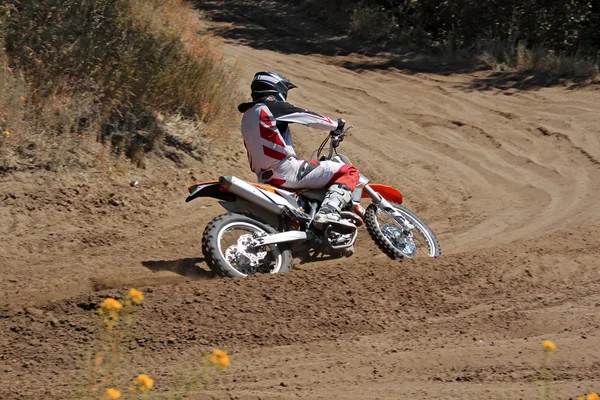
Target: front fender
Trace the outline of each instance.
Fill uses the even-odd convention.
[[[403,197],[400,191],[399,191],[393,187],[385,185],[379,184],[371,184],[370,182],[369,187],[380,194],[385,200],[399,204],[402,204],[403,200]],[[363,190],[362,198],[370,197]]]
[[[210,181],[208,182],[204,182],[193,185],[188,188],[190,194],[186,199],[186,203],[198,197],[210,197],[225,201],[233,201],[237,198],[234,194],[221,190],[221,186],[219,181]]]

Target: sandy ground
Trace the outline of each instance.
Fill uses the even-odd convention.
[[[225,41],[226,56],[241,63],[241,87],[246,87],[256,70],[278,70],[301,88],[291,92],[289,101],[332,117],[342,116],[355,126],[342,151],[372,180],[396,186],[403,192],[407,204],[434,229],[444,254],[436,260],[389,261],[363,232],[354,258],[302,266],[287,274],[230,280],[214,278],[202,260],[200,237],[207,222],[223,211],[214,200],[184,201],[188,184],[228,173],[251,179],[242,145],[236,133],[213,144],[214,161],[182,169],[150,158],[147,169],[118,168],[51,174],[45,171],[18,172],[0,177],[0,307],[0,399],[51,399],[73,397],[97,319],[94,308],[105,296],[118,296],[132,286],[143,290],[146,296],[127,356],[134,373],[146,372],[156,378],[155,398],[168,398],[173,377],[198,365],[200,355],[216,347],[228,349],[233,364],[208,391],[198,392],[193,398],[242,399],[473,399],[540,399],[545,386],[540,379],[541,341],[549,338],[558,344],[549,391],[552,399],[565,399],[600,390],[600,275],[598,260],[600,250],[600,93],[593,88],[573,89],[522,83],[487,73],[458,71],[422,72],[405,63],[341,52],[334,56],[328,41],[318,44],[290,35],[287,43],[256,41],[270,32],[242,8],[227,15],[212,9],[209,1],[205,7]],[[295,126],[297,150],[306,157],[323,139],[318,132]]]

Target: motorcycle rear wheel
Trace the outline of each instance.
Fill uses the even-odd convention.
[[[259,273],[269,273],[273,274],[287,272],[291,269],[293,259],[290,250],[277,245],[269,245],[254,249],[245,248],[243,242],[251,239],[251,234],[267,234],[278,233],[275,229],[263,223],[244,215],[229,213],[217,217],[210,222],[205,229],[202,238],[202,250],[207,264],[215,273],[225,277],[245,277]]]
[[[402,225],[389,213],[375,204],[371,204],[366,211],[365,220],[368,232],[380,249],[392,259],[400,258],[431,257],[438,257],[441,253],[439,244],[432,231],[415,213],[400,205],[395,203],[390,203],[398,213],[415,227],[408,237],[402,230]]]

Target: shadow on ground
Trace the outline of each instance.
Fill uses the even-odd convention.
[[[225,24],[213,29],[216,34],[226,39],[234,40],[250,47],[286,53],[304,54],[341,55],[349,54],[351,40],[346,36],[335,32],[305,16],[301,7],[287,2],[282,2],[275,0],[257,1],[239,0],[230,1],[222,0],[198,0],[195,5],[212,21]],[[352,43],[354,48],[358,47],[356,43]]]
[[[392,54],[388,53],[371,58],[366,57],[348,58],[339,62],[333,61],[333,63],[347,69],[359,72],[371,70],[388,70],[397,69],[404,70],[407,74],[426,73],[435,73],[441,75],[464,74],[471,73],[481,69],[465,63],[453,62],[445,62],[439,56],[422,54],[410,51],[403,54]]]
[[[306,11],[300,6],[276,0],[261,1],[258,6],[256,2],[245,0],[228,0],[225,7],[225,0],[196,1],[196,6],[216,25],[209,30],[215,35],[257,49],[274,51],[287,54],[317,55],[347,57],[342,61],[331,61],[345,68],[356,71],[369,70],[402,69],[412,73],[426,72],[450,74],[451,73],[468,73],[474,70],[468,65],[440,61],[440,57],[435,54],[428,55],[412,51],[407,47],[354,38],[331,29],[324,24],[306,16]]]
[[[354,70],[399,68],[419,72],[438,72],[442,71],[465,72],[472,70],[463,65],[459,66],[439,62],[435,56],[427,56],[413,52],[408,48],[351,37],[327,27],[326,23],[320,22],[307,16],[302,6],[278,0],[265,0],[260,2],[240,0],[208,0],[206,1],[196,1],[196,5],[211,21],[218,23],[210,30],[216,35],[256,49],[269,50],[287,54],[338,56],[365,56],[356,60],[344,62],[343,67]],[[366,57],[377,57],[374,61]]]
[[[496,72],[485,76],[476,78],[465,88],[468,90],[487,90],[518,91],[535,90],[544,87],[549,87],[558,85],[567,87],[569,89],[577,89],[589,85],[590,81],[590,77],[586,76],[567,78],[542,73],[524,72]]]
[[[206,270],[197,265],[198,264],[204,262],[204,258],[183,258],[185,259],[170,260],[142,261],[142,265],[154,272],[163,271],[169,271],[188,278],[201,279],[207,279],[214,278],[215,276],[214,272]]]
[[[390,43],[384,44],[353,38],[329,28],[326,23],[307,16],[306,6],[301,6],[290,1],[276,0],[263,0],[259,2],[248,0],[196,0],[196,7],[215,23],[210,29],[215,35],[253,48],[291,54],[338,56],[330,62],[354,71],[400,69],[410,74],[419,73],[433,73],[442,75],[467,74],[482,70],[471,63],[461,62],[449,62],[441,53],[418,51]],[[584,86],[590,81],[588,77],[566,80],[559,77],[549,77],[542,74],[522,73],[507,73],[501,72],[478,77],[460,89],[467,90],[498,90],[510,92],[535,90],[545,87],[565,85],[572,89]]]

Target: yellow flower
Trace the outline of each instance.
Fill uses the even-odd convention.
[[[123,306],[122,303],[112,298],[106,298],[101,304],[101,308],[106,311],[110,313],[112,311],[116,311],[121,310]]]
[[[226,355],[228,354],[224,351],[219,349],[215,349],[213,352],[214,355],[218,357],[228,356]]]
[[[7,136],[10,136],[12,134],[7,130],[3,133]]]
[[[140,386],[139,389],[142,392],[149,390],[153,387],[154,380],[147,375],[145,374],[140,374],[136,379],[134,382]]]
[[[593,392],[595,393],[591,393],[587,395],[587,400],[600,400],[600,396],[597,393]]]
[[[119,389],[110,388],[106,390],[106,393],[111,400],[118,400],[121,396],[121,391],[117,390]]]
[[[545,350],[548,351],[555,351],[556,347],[556,345],[554,342],[547,340],[542,343],[542,344]]]
[[[227,368],[230,364],[230,360],[226,352],[222,350],[218,349],[215,349],[210,357],[210,362],[214,365],[219,365],[224,368]]]
[[[219,361],[219,365],[224,368],[225,368],[229,367],[230,363],[230,360],[228,356],[226,354],[225,356],[220,358]]]
[[[135,289],[130,289],[129,293],[128,294],[133,304],[139,304],[143,301],[144,297],[143,293]]]

